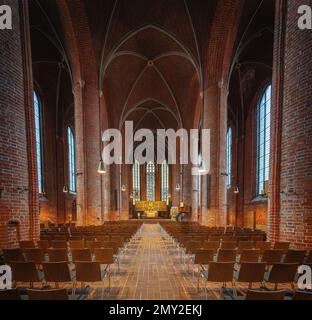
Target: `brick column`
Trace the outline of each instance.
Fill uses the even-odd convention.
[[[299,17],[297,13],[299,6],[303,4],[301,0],[293,0],[283,1],[279,0],[277,5],[282,15],[285,11],[285,18],[282,16],[277,18],[277,33],[275,53],[275,86],[273,121],[273,148],[277,146],[273,153],[271,179],[271,191],[269,225],[269,231],[270,239],[275,240],[290,241],[293,247],[302,248],[312,248],[312,169],[311,165],[312,153],[312,92],[311,88],[312,78],[312,68],[311,59],[312,43],[311,30],[299,30],[297,23]],[[312,6],[312,1],[308,0],[305,4]],[[281,37],[285,29],[285,41]],[[278,164],[280,158],[280,168]]]
[[[25,1],[9,0],[5,3],[12,8],[13,22],[13,30],[0,30],[0,42],[1,46],[0,67],[0,141],[1,158],[0,163],[0,247],[15,247],[19,239],[37,239],[39,232],[38,197],[35,154],[34,149],[34,131],[32,85],[31,58],[29,43],[28,9]]]
[[[225,226],[226,222],[226,179],[220,174],[226,171],[226,107],[223,87],[219,84],[214,84],[204,91],[205,98],[204,103],[204,129],[210,129],[210,165],[208,193],[207,192],[207,177],[203,176],[202,189],[202,224],[210,226]],[[206,207],[207,199],[207,194],[209,198],[209,208]]]

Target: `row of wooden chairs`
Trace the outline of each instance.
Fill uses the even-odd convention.
[[[109,277],[109,289],[110,287],[110,279],[111,275],[110,268],[115,262],[113,251],[112,249],[96,249],[93,257],[88,249],[78,249],[73,254],[71,261],[68,261],[67,256],[57,258],[58,262],[51,258],[49,262],[41,259],[37,261],[11,261],[9,264],[12,270],[12,278],[13,282],[29,283],[32,289],[33,284],[38,282],[45,283],[54,282],[56,286],[60,283],[70,282],[75,288],[75,281],[86,282],[93,282],[102,281],[105,275]],[[101,280],[99,275],[101,275]]]
[[[233,295],[236,299],[238,296],[237,284],[247,284],[249,289],[252,289],[253,284],[260,283],[260,289],[266,288],[267,285],[274,285],[274,290],[278,290],[278,285],[281,284],[285,285],[290,284],[292,290],[295,291],[295,284],[298,277],[298,270],[299,264],[295,263],[283,263],[273,264],[268,270],[266,262],[242,262],[238,269],[233,262],[210,262],[205,269],[201,264],[201,268],[198,273],[198,291],[200,287],[200,275],[205,279],[205,285],[204,289],[207,290],[207,283],[219,283],[223,285],[220,288],[220,297],[223,297],[223,289],[226,288],[227,283],[232,283]]]

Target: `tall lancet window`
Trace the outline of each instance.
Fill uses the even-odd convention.
[[[271,107],[272,103],[271,99],[272,87],[270,84],[265,90],[263,94],[260,99],[257,109],[257,148],[258,146],[257,155],[257,195],[261,194],[266,193],[267,189],[267,182],[269,181],[270,159],[271,125]]]
[[[133,190],[133,204],[137,203],[136,202],[136,201],[140,201],[141,188],[140,165],[138,161],[135,161],[132,168],[132,172]]]
[[[41,105],[37,94],[34,91],[34,113],[35,127],[36,149],[37,166],[38,186],[38,191],[41,195],[44,192],[43,187],[43,163],[42,136],[42,114]]]
[[[232,169],[231,171],[232,165],[232,129],[230,128],[228,128],[227,135],[227,144],[226,149],[227,147],[226,158],[227,177],[226,180],[227,188],[230,188],[231,186],[231,179]]]
[[[68,150],[68,165],[69,185],[69,191],[72,193],[76,193],[76,168],[75,149],[75,140],[72,129],[69,126],[67,129]]]
[[[161,168],[161,199],[162,201],[166,201],[168,205],[169,195],[169,169],[167,161],[166,160],[162,163]]]
[[[146,167],[146,192],[147,200],[150,201],[155,201],[155,167],[154,163],[150,162],[149,162]]]

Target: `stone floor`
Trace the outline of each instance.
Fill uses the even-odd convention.
[[[117,266],[113,266],[112,273],[110,294],[106,288],[102,299],[157,300],[161,299],[164,300],[217,299],[220,297],[219,285],[209,285],[209,290],[204,292],[204,279],[202,278],[200,282],[201,289],[197,291],[197,276],[188,271],[187,265],[181,262],[181,258],[173,247],[168,246],[163,236],[161,227],[157,224],[143,224],[141,237],[136,247],[128,250],[126,256],[121,258],[120,273],[117,269]],[[96,284],[91,286],[94,288],[89,296],[89,299],[101,299],[102,295],[101,284],[97,285]],[[224,294],[226,299],[230,299],[231,295]]]

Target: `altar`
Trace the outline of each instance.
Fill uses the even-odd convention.
[[[144,217],[146,218],[150,218],[150,219],[154,218],[154,219],[159,217],[159,213],[163,212],[167,212],[167,203],[164,201],[137,201],[135,207],[135,211],[138,212],[143,213]]]

